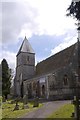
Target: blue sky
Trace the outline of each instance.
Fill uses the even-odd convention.
[[[77,33],[75,24],[75,20],[71,18],[66,17],[66,10],[70,4],[71,2],[71,0],[62,0],[58,1],[54,0],[16,0],[12,1],[8,0],[2,0],[4,1],[0,3],[0,9],[2,6],[2,11],[0,11],[0,16],[2,21],[0,21],[0,22],[2,25],[1,29],[0,27],[0,32],[2,32],[2,36],[0,36],[2,40],[1,42],[0,40],[0,47],[2,47],[2,55],[0,55],[0,60],[1,62],[2,58],[6,58],[10,67],[14,69],[16,66],[16,55],[18,51],[25,36],[25,34],[27,38],[31,44],[36,54],[36,63],[64,49],[73,44],[77,41]]]

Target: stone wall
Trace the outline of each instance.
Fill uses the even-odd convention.
[[[78,64],[79,66],[78,59],[78,44],[74,44],[76,45],[71,47],[73,48],[70,48],[65,52],[62,52],[64,56],[62,60],[61,61],[61,57],[59,63],[60,64],[65,63],[67,63],[63,65],[56,68],[56,64],[54,65],[51,63],[54,63],[52,59],[53,57],[50,58],[52,62],[50,62],[50,66],[52,64],[52,71],[48,72],[47,70],[47,72],[42,74],[34,77],[34,78],[26,80],[26,85],[31,84],[31,93],[33,97],[35,93],[36,95],[36,90],[39,90],[39,95],[40,93],[39,97],[41,97],[45,96],[45,98],[50,99],[68,99],[73,98],[73,97],[75,93],[75,89],[76,85],[80,82],[77,80],[78,70]],[[46,63],[45,66],[44,66],[44,60],[42,63],[39,63],[44,67],[44,71],[45,71],[45,67],[48,65]],[[38,87],[33,87],[33,83],[35,83],[37,86],[37,82],[39,83],[39,87],[37,88]],[[41,73],[42,71],[41,66],[39,66],[40,68]],[[80,52],[80,46],[79,48],[79,54]],[[70,52],[69,55],[66,52]],[[62,56],[61,52],[60,55],[61,56]],[[71,51],[68,50],[71,49]],[[45,62],[49,62],[47,61],[45,61]],[[54,68],[55,65],[55,69]],[[58,57],[58,54],[57,55]],[[66,55],[68,56],[65,56]],[[55,60],[56,62],[56,59]],[[48,64],[49,66],[49,63]],[[26,72],[27,74],[27,71]]]

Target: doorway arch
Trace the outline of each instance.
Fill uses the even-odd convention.
[[[42,95],[44,98],[45,94],[45,85],[42,85]]]

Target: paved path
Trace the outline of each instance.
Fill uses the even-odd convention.
[[[42,103],[44,104],[44,106],[36,110],[31,112],[26,115],[25,115],[21,118],[47,118],[45,117],[49,116],[49,114],[53,113],[55,111],[63,105],[67,103],[70,103],[70,101],[67,100],[63,101],[54,101]]]

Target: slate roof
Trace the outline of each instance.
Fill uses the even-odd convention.
[[[26,37],[25,35],[25,37],[19,50],[17,54],[17,55],[22,52],[35,53],[29,42]]]
[[[71,46],[56,54],[50,57],[45,60],[44,60],[41,62],[37,64],[36,69],[36,75],[39,75],[37,76],[44,74],[55,70],[63,67],[69,64],[71,59],[71,55],[72,56],[75,49],[75,45],[77,44],[75,44]]]

